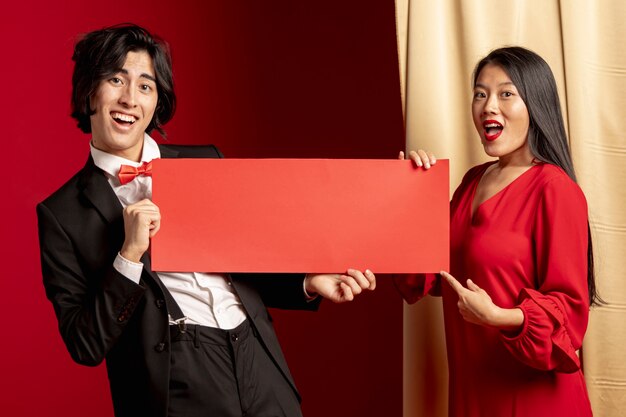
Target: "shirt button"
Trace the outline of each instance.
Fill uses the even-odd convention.
[[[157,308],[161,309],[165,305],[165,301],[162,299],[159,299],[155,300],[155,301]]]
[[[236,333],[232,333],[234,334],[231,334],[231,341],[233,342],[237,342],[238,340],[238,335]]]
[[[160,353],[164,351],[165,349],[165,343],[161,342],[162,343],[159,343],[154,347],[155,351]]]

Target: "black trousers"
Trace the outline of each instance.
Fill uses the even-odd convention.
[[[225,330],[201,326],[190,325],[185,332],[181,333],[177,326],[170,326],[171,340],[171,368],[168,416],[173,417],[302,417],[299,403],[293,390],[285,378],[264,349],[247,319],[235,329]]]

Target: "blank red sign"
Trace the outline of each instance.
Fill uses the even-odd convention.
[[[415,167],[411,161],[387,160],[277,159],[162,159],[154,161],[153,184],[153,200],[160,208],[162,216],[161,229],[152,241],[152,267],[156,271],[239,272],[342,272],[349,268],[370,269],[376,273],[403,273],[436,272],[449,269],[449,160],[440,160],[428,171]]]

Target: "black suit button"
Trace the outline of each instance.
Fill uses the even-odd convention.
[[[160,353],[164,351],[165,349],[165,343],[161,342],[162,343],[159,343],[154,347],[156,351]]]
[[[118,316],[118,322],[122,322],[126,320],[127,318],[126,312],[124,312]]]
[[[159,308],[160,309],[164,307],[165,303],[166,302],[162,299],[158,299],[155,301],[157,308]]]
[[[231,334],[231,341],[233,342],[237,342],[238,340],[238,335],[236,333],[232,333],[234,334]]]

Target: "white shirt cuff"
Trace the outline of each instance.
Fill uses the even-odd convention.
[[[125,258],[118,252],[118,254],[114,261],[113,266],[119,273],[125,276],[125,277],[138,284],[140,280],[143,269],[143,263],[138,263],[130,261]]]

